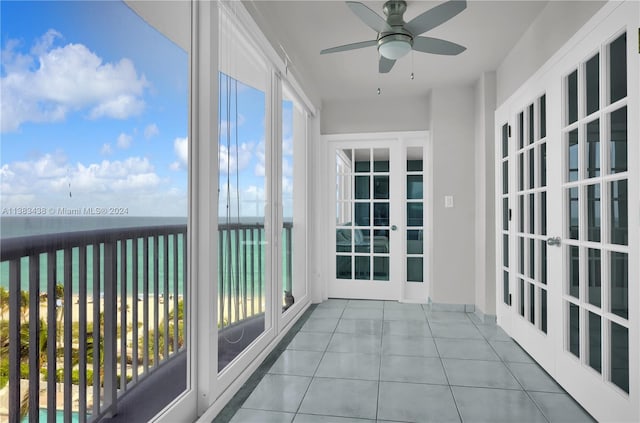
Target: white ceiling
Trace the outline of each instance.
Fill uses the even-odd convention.
[[[281,44],[292,61],[293,67],[305,83],[312,84],[321,101],[375,98],[378,86],[385,95],[396,97],[424,96],[432,87],[474,83],[483,71],[495,70],[507,53],[535,19],[547,2],[511,0],[497,1],[471,0],[460,14],[424,35],[445,39],[466,46],[468,50],[457,56],[441,56],[415,52],[399,60],[389,74],[378,74],[378,53],[375,47],[325,55],[318,54],[322,49],[355,42],[375,39],[377,34],[358,19],[343,1],[267,1],[256,0],[244,3],[272,42]],[[438,1],[408,1],[407,10],[403,18],[407,21],[442,2]],[[383,1],[363,1],[367,6],[382,16]],[[412,70],[416,79],[409,79]]]

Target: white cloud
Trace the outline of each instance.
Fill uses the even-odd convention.
[[[174,141],[174,151],[178,159],[178,160],[170,164],[170,169],[173,170],[187,169],[188,163],[188,136],[183,138],[176,138]]]
[[[152,122],[152,124],[147,125],[144,131],[144,136],[147,140],[159,134],[159,130],[156,124]]]
[[[235,145],[232,144],[229,149],[226,145],[219,145],[219,169],[225,173],[229,168],[229,172],[234,172],[237,170],[241,171],[247,168],[253,158],[257,153],[255,150],[255,143],[251,142],[246,142],[239,145],[237,149]]]
[[[100,151],[100,154],[103,155],[108,155],[112,154],[112,149],[110,144],[106,143],[104,143]]]
[[[121,149],[127,149],[130,147],[133,140],[133,137],[129,135],[121,132],[117,139],[117,147]]]
[[[255,153],[258,160],[255,166],[254,171],[255,176],[264,177],[266,168],[265,161],[266,160],[264,140],[262,140],[258,145]]]
[[[127,207],[129,215],[185,216],[187,208],[187,190],[174,187],[170,180],[161,178],[147,158],[133,157],[117,161],[104,160],[98,163],[82,163],[70,164],[62,153],[54,153],[45,155],[33,160],[8,163],[0,166],[0,202],[3,207],[43,207],[56,209],[60,207],[72,208],[97,207]]]
[[[5,75],[0,80],[0,88],[2,92],[0,111],[2,115],[1,132],[16,131],[24,122],[54,122],[64,120],[71,111],[86,111],[89,118],[94,119],[105,117],[124,119],[142,112],[145,105],[142,97],[148,84],[143,74],[139,76],[132,61],[124,58],[117,62],[106,63],[95,53],[82,44],[68,44],[62,47],[54,47],[54,41],[62,36],[55,30],[50,30],[32,45],[31,53],[25,54],[16,51],[20,44],[13,40],[7,41],[2,52],[2,70]]]

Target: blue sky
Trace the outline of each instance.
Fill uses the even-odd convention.
[[[2,1],[1,6],[1,45],[2,53],[1,84],[0,207],[4,209],[14,207],[123,207],[133,216],[187,216],[187,202],[188,57],[187,53],[151,27],[121,2],[63,1],[40,2]]]
[[[120,1],[1,1],[1,44],[2,54],[1,81],[0,208],[12,215],[14,207],[39,207],[48,211],[89,207],[124,208],[128,216],[187,216],[188,54],[158,32]],[[222,77],[219,150],[220,176],[220,216],[226,216],[227,190],[231,193],[231,217],[263,215],[265,192],[265,93],[242,83],[237,84],[237,112],[235,86],[230,98],[226,93],[226,80]],[[289,198],[292,192],[292,136],[293,102],[283,101],[283,190]],[[231,129],[231,147],[225,137],[227,126]],[[228,98],[232,103],[232,113],[225,112]],[[291,204],[285,204],[285,215],[291,215]],[[226,178],[227,163],[232,176]]]

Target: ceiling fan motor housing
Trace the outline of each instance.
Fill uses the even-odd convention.
[[[404,21],[403,16],[407,6],[406,1],[402,0],[389,0],[383,5],[383,10],[387,18],[387,24],[391,27],[391,31],[382,32],[378,34],[378,52],[389,59],[395,60],[403,56],[411,50],[413,43],[413,37],[411,33],[404,29]]]

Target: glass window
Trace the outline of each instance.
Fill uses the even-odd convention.
[[[611,242],[615,244],[628,245],[628,185],[627,180],[619,180],[610,183],[610,228]]]
[[[593,249],[589,248],[587,251],[587,280],[588,284],[587,289],[587,295],[589,303],[598,307],[602,306],[601,305],[601,251],[598,249]]]
[[[600,242],[601,236],[601,221],[600,204],[601,200],[600,189],[600,184],[587,185],[587,241]]]
[[[586,78],[586,111],[587,115],[591,114],[599,109],[599,91],[600,87],[599,80],[599,54],[597,54],[586,62],[585,70]]]
[[[579,175],[578,142],[578,129],[574,129],[568,133],[568,152],[567,156],[568,160],[568,181],[575,181],[579,179]]]
[[[595,120],[587,124],[586,140],[587,142],[586,147],[587,161],[586,159],[587,169],[587,177],[591,178],[600,176],[600,129],[599,120]]]
[[[610,173],[618,173],[627,171],[627,108],[626,106],[611,113],[610,118],[610,146],[609,150],[610,154]]]
[[[609,49],[609,91],[610,95],[609,102],[612,103],[627,96],[627,77],[626,72],[627,68],[626,51],[626,32],[610,44]]]
[[[580,310],[579,306],[569,303],[569,318],[568,322],[569,328],[568,334],[569,333],[568,347],[569,351],[577,357],[580,357],[580,317],[579,319]]]
[[[628,289],[629,276],[628,257],[628,253],[610,252],[610,264],[609,287],[611,299],[611,312],[626,319],[628,318],[629,309],[628,311],[628,297],[629,294]]]
[[[611,322],[610,368],[611,382],[627,393],[629,393],[629,337],[628,328],[620,325],[614,322]]]
[[[602,340],[601,317],[593,312],[588,312],[588,350],[589,354],[588,361],[589,366],[600,373],[602,365],[601,352]]]
[[[569,270],[568,291],[570,295],[574,297],[579,298],[579,291],[580,270],[580,266],[579,247],[573,246],[569,246]]]
[[[576,122],[578,118],[578,73],[576,69],[568,76],[566,81],[567,97],[567,124],[570,124]]]
[[[540,121],[540,138],[545,138],[546,136],[546,94],[540,97],[540,111],[539,115]]]

